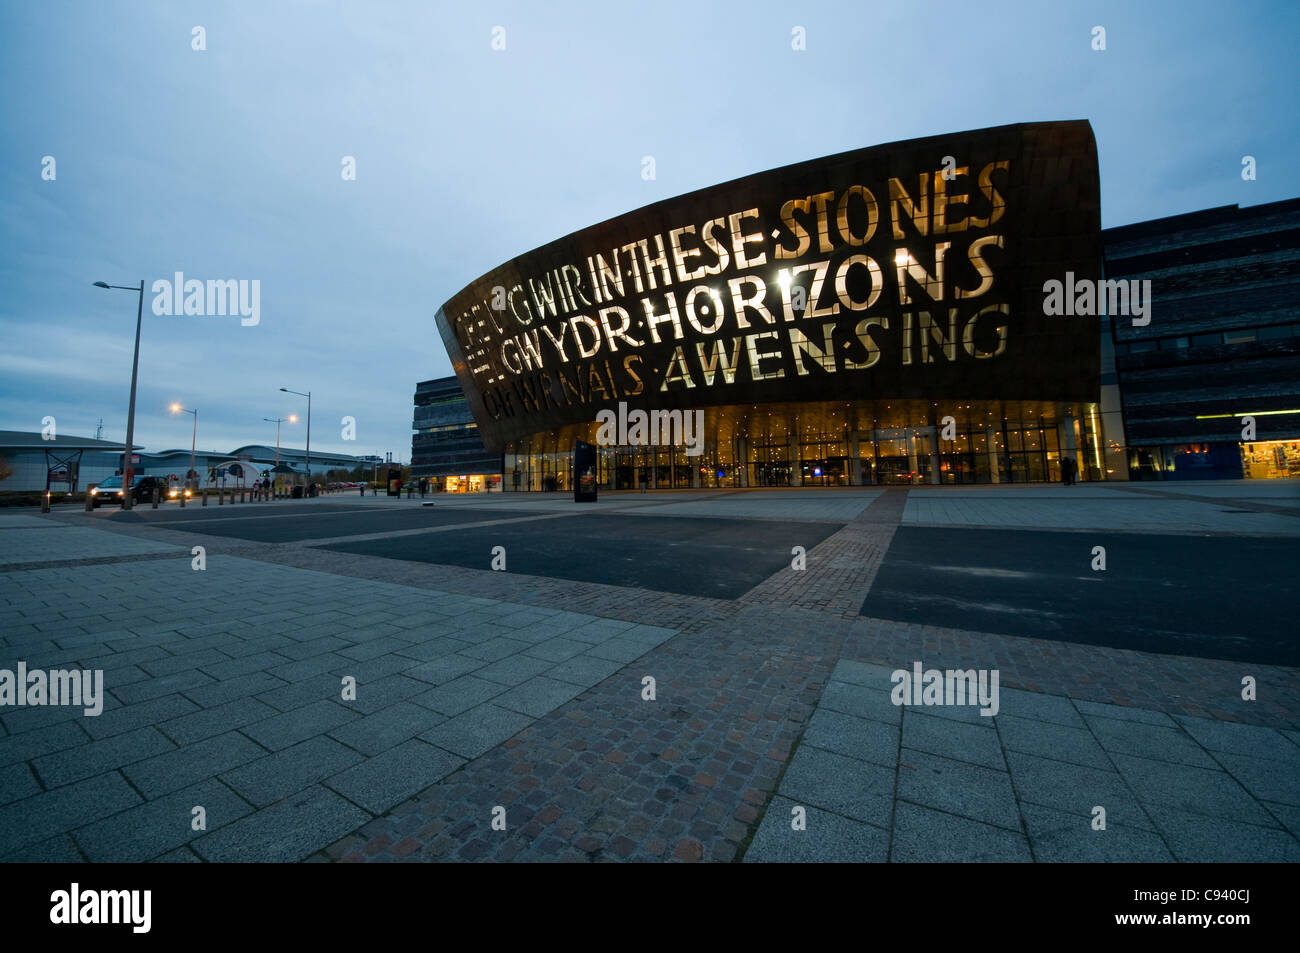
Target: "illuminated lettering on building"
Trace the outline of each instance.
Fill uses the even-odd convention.
[[[1070,270],[1081,276],[1100,278],[1100,223],[1095,142],[1086,121],[1016,125],[871,148],[768,172],[652,205],[553,242],[485,275],[443,306],[436,321],[488,447],[551,427],[591,420],[591,408],[619,402],[658,408],[871,397],[955,396],[1066,400],[1095,398],[1097,320],[1086,316],[1046,318],[1041,307],[1043,280]],[[945,176],[944,155],[957,156],[958,165]]]

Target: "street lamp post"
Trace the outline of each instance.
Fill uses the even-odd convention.
[[[292,423],[296,423],[296,415],[290,415],[290,418],[262,418],[268,422],[274,422],[277,424],[276,453],[275,462],[278,467],[280,460],[279,454],[280,448],[280,423],[286,420]]]
[[[262,418],[268,422],[275,422],[277,425],[276,448],[275,464],[278,469],[280,462],[280,425],[283,421],[287,420],[292,423],[296,423],[297,419],[295,414],[287,418]],[[278,484],[280,474],[276,473],[273,483]]]
[[[189,472],[186,477],[185,484],[185,488],[188,488],[192,476],[197,477],[195,469],[195,455],[197,424],[197,409],[187,409],[179,404],[174,404],[170,407],[173,413],[183,412],[193,415],[193,425],[191,455]]]
[[[309,485],[310,483],[311,472],[310,467],[310,430],[311,408],[311,392],[298,392],[281,387],[279,391],[307,397],[308,401],[307,430],[306,453],[305,465],[307,474],[306,478]]]
[[[122,508],[128,510],[132,508],[132,499],[131,486],[133,478],[132,460],[135,404],[137,387],[138,363],[142,318],[144,283],[142,278],[138,289],[131,286],[113,286],[101,281],[95,282],[93,286],[108,289],[139,291],[139,298],[129,405],[123,471],[123,486],[124,490]]]

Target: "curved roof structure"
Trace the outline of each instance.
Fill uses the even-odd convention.
[[[787,166],[663,201],[579,231],[513,259],[472,282],[437,311],[436,322],[485,444],[493,453],[528,435],[593,421],[595,413],[625,404],[639,412],[674,412],[692,408],[878,399],[1095,400],[1099,389],[1098,316],[1045,314],[1042,289],[1046,280],[1098,280],[1101,274],[1100,189],[1095,139],[1087,121],[1018,124],[892,143]]]

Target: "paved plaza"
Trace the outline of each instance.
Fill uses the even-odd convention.
[[[102,714],[70,706],[0,707],[0,859],[11,861],[851,860],[856,861],[1292,861],[1300,859],[1300,630],[1295,621],[1300,572],[1300,488],[1291,482],[617,492],[582,506],[561,494],[442,496],[417,500],[336,495],[315,500],[93,512],[0,511],[0,668],[103,670]],[[996,671],[998,711],[984,717],[973,704],[895,704],[892,673],[924,669]]]

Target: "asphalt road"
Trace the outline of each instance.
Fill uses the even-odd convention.
[[[922,527],[900,526],[860,613],[873,618],[1170,654],[1282,665],[1300,665],[1300,542],[1292,538],[1058,532]],[[840,528],[834,523],[588,513],[539,519],[541,513],[492,507],[397,507],[279,502],[271,505],[138,508],[140,520],[167,528],[261,542],[282,543],[516,519],[520,522],[327,545],[340,552],[489,570],[494,546],[506,547],[507,571],[545,577],[732,600],[789,564],[791,546],[811,548]],[[1092,571],[1093,546],[1106,547],[1107,570]]]
[[[790,563],[792,546],[811,548],[840,528],[835,523],[593,514],[381,540],[333,544],[323,548],[344,552],[489,570],[495,545],[506,548],[506,571],[695,596],[734,599]],[[490,515],[501,518],[504,514],[495,509]],[[471,511],[457,508],[458,516]]]
[[[1283,665],[1300,665],[1300,542],[1292,538],[1125,534],[928,528],[900,526],[861,613],[891,620],[1179,655]],[[1092,571],[1094,546],[1106,548],[1106,571]]]

